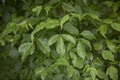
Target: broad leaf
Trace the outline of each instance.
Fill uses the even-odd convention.
[[[48,19],[46,22],[45,28],[46,27],[47,29],[56,28],[54,27],[59,26],[59,20],[55,19]]]
[[[67,74],[68,78],[71,78],[73,76],[74,72],[74,68],[72,66],[68,66],[67,69]]]
[[[35,32],[36,33],[45,27],[46,23],[44,22],[40,22],[42,23],[38,24],[31,34],[31,39],[33,42],[34,36]]]
[[[106,35],[107,29],[107,25],[101,25],[97,30],[99,31],[104,38],[106,38],[105,33]]]
[[[70,34],[79,35],[79,32],[77,28],[75,27],[70,23],[65,23],[63,29],[64,30],[70,33]]]
[[[84,38],[91,40],[94,39],[96,39],[95,35],[91,32],[87,30],[85,30],[80,33]]]
[[[20,45],[18,51],[21,53],[22,57],[21,59],[24,61],[27,56],[33,54],[33,53],[35,49],[35,47],[33,43],[24,43]]]
[[[65,17],[64,15],[60,22],[61,30],[62,28],[64,23],[69,20],[69,15],[65,15]]]
[[[54,35],[49,39],[48,44],[49,45],[51,45],[55,43],[55,41],[56,43],[59,38],[59,36],[60,35],[56,34]]]
[[[56,49],[57,53],[62,54],[64,54],[66,50],[65,47],[64,41],[63,41],[62,37],[58,37],[60,38],[58,39]]]
[[[114,61],[114,56],[111,51],[107,50],[103,50],[102,55],[102,57],[106,60]]]
[[[67,34],[62,34],[63,39],[64,39],[71,42],[71,43],[76,44],[76,41],[75,40],[71,35]]]
[[[50,48],[47,43],[48,41],[45,39],[38,39],[37,42],[38,47],[44,54],[48,55],[50,52]]]
[[[83,38],[80,38],[80,40],[83,44],[87,45],[90,49],[91,51],[92,49],[92,47],[89,41]]]
[[[118,77],[118,71],[116,67],[112,66],[108,67],[108,68],[106,72],[107,76],[108,74],[112,80],[118,80],[119,75]]]
[[[112,23],[111,26],[113,29],[120,32],[120,23]]]
[[[36,6],[36,7],[32,9],[32,11],[37,13],[37,15],[38,17],[42,9],[42,6]]]
[[[86,54],[87,54],[84,46],[82,42],[80,40],[77,45],[77,52],[79,56],[83,59],[85,59]]]
[[[106,40],[107,46],[113,53],[117,53],[117,45],[111,41],[110,40]]]
[[[95,42],[93,45],[94,49],[96,50],[100,50],[104,47],[103,46],[102,42]]]

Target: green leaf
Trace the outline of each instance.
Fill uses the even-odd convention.
[[[3,37],[7,35],[12,32],[12,33],[16,34],[19,29],[19,25],[18,27],[17,24],[14,22],[9,22],[7,25],[7,26],[4,31],[3,30],[2,37]]]
[[[106,60],[114,61],[114,56],[111,51],[107,50],[103,50],[102,55],[102,57]]]
[[[77,52],[79,56],[83,59],[85,59],[86,54],[87,54],[84,46],[82,42],[80,40],[77,45]]]
[[[37,13],[37,15],[38,17],[42,9],[42,6],[36,6],[36,7],[32,9],[32,11]]]
[[[62,34],[63,39],[64,39],[71,42],[71,43],[76,44],[76,41],[75,40],[71,35],[67,34]]]
[[[48,44],[46,43],[49,42],[45,39],[38,39],[37,42],[38,47],[44,54],[48,55],[50,52],[50,48]]]
[[[41,76],[41,79],[44,80],[45,80],[46,76],[47,76],[47,72],[45,68],[43,67],[39,67],[41,68],[36,68],[35,71],[35,76],[36,78],[40,76]]]
[[[80,38],[80,40],[83,44],[87,45],[90,49],[91,51],[92,49],[92,47],[89,41],[83,38]]]
[[[47,29],[56,28],[54,27],[59,26],[59,20],[55,19],[48,19],[46,22],[45,28],[46,27]]]
[[[52,6],[47,6],[44,8],[48,15],[49,10],[50,11],[52,7]]]
[[[107,29],[107,25],[102,25],[96,30],[99,31],[104,38],[106,38],[105,33],[106,35]]]
[[[74,58],[72,62],[74,67],[75,67],[80,69],[84,67],[84,61],[81,57],[77,57],[75,58]]]
[[[58,39],[56,49],[57,53],[62,54],[64,54],[66,50],[65,47],[64,41],[63,41],[62,37],[58,37],[60,38]]]
[[[108,74],[112,80],[118,80],[118,71],[116,67],[112,66],[108,67],[108,68],[106,72],[107,76]]]
[[[61,20],[60,22],[61,30],[62,28],[64,23],[69,20],[69,15],[65,15]]]
[[[95,50],[99,50],[103,48],[103,44],[100,42],[95,42],[93,45],[93,46]]]
[[[78,35],[79,35],[79,32],[77,28],[75,27],[70,23],[65,23],[63,29],[71,34]]]
[[[59,58],[61,59],[58,59],[56,63],[53,64],[57,66],[63,65],[64,66],[69,66],[69,65],[68,61],[64,58]]]
[[[74,68],[72,66],[68,66],[67,69],[67,74],[68,78],[71,78],[73,76],[74,72]]]
[[[112,23],[111,26],[113,29],[120,32],[120,24],[118,23]]]
[[[96,69],[97,68],[91,67],[90,70],[90,74],[92,78],[92,80],[95,80],[96,76],[98,73]]]
[[[106,40],[107,46],[113,53],[117,53],[117,45],[111,41],[110,40]]]
[[[60,36],[57,34],[53,35],[48,41],[48,45],[51,45],[55,43],[56,41],[57,43],[57,39],[58,40]]]
[[[87,30],[85,30],[80,33],[84,38],[91,40],[94,39],[96,39],[95,35],[91,32]]]
[[[62,7],[65,11],[70,12],[76,12],[75,8],[69,4],[63,3],[62,2]]]
[[[40,22],[42,23],[38,24],[31,34],[31,39],[33,42],[34,36],[35,32],[36,33],[45,27],[46,23],[44,22]]]
[[[80,22],[82,19],[82,15],[75,13],[71,13],[72,17],[78,18]]]
[[[35,47],[33,43],[24,43],[20,45],[18,51],[19,52],[20,52],[22,56],[21,60],[22,58],[23,62],[28,55],[32,55],[35,49]]]

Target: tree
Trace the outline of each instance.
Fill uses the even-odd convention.
[[[119,6],[120,0],[1,0],[0,3],[0,74],[0,79],[3,80],[108,80],[110,79],[115,80],[119,80],[120,73],[120,17],[119,13],[120,5]]]

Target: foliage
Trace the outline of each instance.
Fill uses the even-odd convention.
[[[120,0],[0,0],[0,80],[119,80],[120,73],[120,4]]]

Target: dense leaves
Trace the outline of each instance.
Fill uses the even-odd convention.
[[[120,0],[0,0],[0,80],[120,80],[120,23]]]

